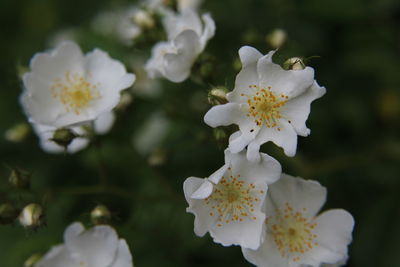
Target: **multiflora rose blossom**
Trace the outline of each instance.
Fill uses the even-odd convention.
[[[24,92],[21,97],[21,103],[31,122],[36,124],[60,128],[95,120],[102,114],[110,111],[118,104],[120,97],[120,91],[131,86],[135,79],[135,75],[126,72],[125,67],[118,61],[110,58],[108,54],[98,49],[84,55],[78,45],[72,42],[64,42],[48,53],[37,53],[30,62],[31,71],[23,75]]]
[[[249,162],[246,158],[245,152],[233,154],[227,149],[225,152],[225,165],[208,177],[204,179],[193,177],[188,177],[184,183],[184,193],[189,206],[187,210],[195,215],[194,230],[197,236],[204,236],[208,231],[213,238],[215,242],[220,243],[225,246],[238,245],[248,248],[257,249],[262,242],[264,238],[263,230],[265,217],[265,213],[262,209],[268,188],[268,184],[275,182],[280,176],[281,172],[281,166],[276,160],[266,154],[261,153],[259,162]]]
[[[188,78],[192,66],[197,57],[204,49],[209,39],[213,37],[215,33],[215,24],[209,13],[202,15],[203,24],[197,13],[191,9],[185,9],[180,13],[175,13],[169,10],[165,10],[165,16],[163,23],[168,37],[167,41],[160,42],[155,45],[152,50],[152,57],[147,61],[146,68],[150,78],[163,77],[173,82],[181,82]]]
[[[326,200],[326,188],[315,181],[309,181],[283,174],[281,178],[275,183],[270,186],[266,197],[265,210],[267,217],[265,221],[266,229],[266,235],[264,243],[256,250],[242,249],[245,258],[252,263],[261,267],[286,267],[309,266],[317,267],[323,264],[343,264],[347,257],[347,247],[352,239],[351,235],[354,225],[354,219],[347,211],[340,209],[328,210],[317,216],[318,212]]]
[[[131,267],[133,266],[131,253],[125,239],[118,239],[117,233],[115,231],[112,227],[105,225],[96,226],[90,229],[86,230],[81,223],[76,222],[72,224],[65,230],[64,237],[65,244],[55,246],[48,251],[44,256],[34,267],[65,267],[73,266],[96,267]]]
[[[283,148],[286,155],[295,156],[297,145],[297,135],[305,136],[309,135],[310,131],[305,124],[310,111],[311,102],[325,94],[325,88],[318,85],[314,78],[314,70],[310,67],[300,70],[285,70],[280,66],[272,62],[273,50],[264,56],[257,50],[248,46],[244,46],[238,51],[242,64],[242,69],[236,77],[234,90],[227,95],[228,103],[215,106],[206,113],[204,119],[207,124],[213,127],[237,124],[240,130],[231,136],[229,146],[230,150],[235,153],[241,151],[248,145],[247,155],[250,160],[257,160],[260,145],[270,141]]]

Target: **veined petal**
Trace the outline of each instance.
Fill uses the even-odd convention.
[[[282,107],[281,111],[284,117],[291,121],[291,125],[293,126],[296,131],[298,135],[307,136],[310,132],[305,123],[307,119],[310,112],[310,106],[312,101],[321,97],[325,94],[326,90],[325,88],[318,85],[315,80],[313,84],[309,89],[307,89],[305,93],[298,96],[289,100],[287,104]]]
[[[258,73],[260,82],[260,87],[266,88],[270,86],[272,91],[278,94],[283,94],[289,97],[289,99],[297,96],[301,94],[307,90],[313,83],[314,79],[314,71],[311,67],[307,67],[303,70],[285,70],[280,66],[272,62],[272,57],[275,51],[271,51],[266,55],[259,59],[257,66]]]

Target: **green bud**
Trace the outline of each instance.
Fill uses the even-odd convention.
[[[11,223],[16,219],[18,215],[18,211],[17,210],[14,206],[9,203],[4,203],[0,205],[0,224],[7,224]]]
[[[28,124],[24,122],[23,123],[19,123],[15,125],[9,129],[5,132],[5,139],[10,142],[17,143],[19,143],[25,140],[28,136],[30,132],[30,128]]]
[[[30,185],[30,176],[31,176],[29,172],[19,169],[12,169],[9,178],[9,183],[13,186],[17,188],[23,188],[25,189],[29,187]]]
[[[228,91],[228,89],[224,87],[217,87],[212,89],[211,89],[208,94],[208,102],[213,105],[215,105],[224,104],[228,102],[226,98],[226,95]]]
[[[71,130],[72,129],[64,128],[60,128],[62,129],[57,129],[54,133],[53,138],[49,139],[59,145],[64,147],[65,148],[69,147],[68,146],[78,135]]]
[[[280,29],[275,29],[266,36],[266,40],[267,44],[271,46],[274,49],[276,49],[280,47],[285,43],[287,38],[287,34],[284,30]]]
[[[23,208],[18,218],[21,225],[25,227],[26,228],[32,228],[34,229],[38,227],[43,224],[44,214],[43,208],[38,204],[34,203],[31,203]]]
[[[24,263],[23,267],[34,267],[42,258],[42,254],[37,253],[32,255],[24,262]]]
[[[96,225],[99,224],[106,224],[110,221],[111,217],[111,214],[108,208],[104,205],[98,205],[91,211],[91,215],[90,213],[92,223]]]
[[[283,68],[286,70],[301,70],[305,69],[306,66],[301,58],[297,57],[293,57],[288,59],[283,63]]]

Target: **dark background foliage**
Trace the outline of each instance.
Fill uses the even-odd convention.
[[[223,247],[212,242],[211,237],[197,238],[193,232],[193,216],[185,212],[186,204],[182,190],[182,182],[189,176],[205,177],[223,164],[223,149],[227,143],[215,141],[212,129],[203,123],[202,118],[208,109],[207,92],[212,86],[225,85],[232,89],[237,70],[234,66],[239,48],[247,43],[266,53],[270,49],[265,41],[265,35],[276,27],[285,29],[289,37],[287,44],[277,53],[275,58],[278,63],[292,56],[320,56],[308,63],[315,68],[317,82],[327,88],[327,95],[313,103],[308,125],[313,131],[308,138],[299,138],[298,154],[293,158],[286,157],[280,148],[267,143],[261,149],[279,159],[286,173],[320,181],[329,191],[326,208],[344,208],[352,213],[356,221],[348,266],[399,266],[398,253],[400,249],[400,87],[400,2],[396,0],[303,0],[246,0],[213,1],[206,0],[201,9],[211,12],[217,24],[217,33],[205,50],[215,62],[212,76],[200,83],[192,79],[180,84],[163,81],[162,93],[154,98],[135,97],[132,105],[119,114],[114,127],[109,134],[99,137],[85,150],[73,155],[51,155],[41,151],[34,133],[22,143],[16,144],[0,139],[0,202],[12,202],[18,209],[31,202],[41,203],[46,211],[46,225],[34,230],[26,230],[17,224],[0,226],[0,266],[8,267],[21,266],[26,258],[37,252],[45,252],[53,245],[62,241],[62,234],[66,226],[77,219],[90,226],[89,212],[98,202],[107,205],[113,213],[112,224],[129,243],[136,266],[250,266],[243,258],[239,247]],[[18,74],[22,67],[26,67],[34,53],[47,49],[50,36],[62,28],[77,27],[80,32],[79,42],[85,52],[97,47],[107,51],[114,57],[126,62],[129,55],[149,57],[149,49],[123,47],[109,38],[97,35],[90,31],[90,22],[99,11],[128,4],[125,0],[104,1],[72,0],[2,0],[0,4],[1,41],[0,80],[0,129],[1,135],[16,123],[27,120],[17,100],[22,90]],[[172,124],[158,149],[165,152],[165,162],[158,166],[149,165],[147,156],[140,155],[132,145],[132,137],[145,124],[152,112],[162,110]],[[22,168],[32,173],[31,190],[12,189],[7,181],[10,166]]]

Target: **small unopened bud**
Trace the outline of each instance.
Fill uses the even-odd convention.
[[[286,70],[301,70],[305,69],[306,66],[301,58],[297,57],[293,57],[288,59],[283,63],[283,68]]]
[[[134,23],[141,27],[142,28],[150,29],[154,27],[155,26],[155,22],[151,14],[148,12],[144,10],[140,10],[136,12],[133,18]]]
[[[215,105],[224,104],[228,102],[226,98],[226,95],[228,91],[227,88],[223,87],[217,87],[210,90],[208,96],[208,102],[213,105]]]
[[[70,129],[66,128],[60,128],[62,129],[57,129],[54,133],[53,137],[50,140],[61,146],[62,146],[65,148],[67,148],[70,143],[78,136],[75,132]]]
[[[11,223],[15,220],[18,215],[18,211],[17,210],[14,206],[9,203],[4,203],[0,205],[0,224],[7,224]]]
[[[24,207],[19,216],[19,221],[21,225],[27,228],[36,228],[42,225],[44,216],[43,208],[38,204],[34,203],[31,203]]]
[[[15,125],[11,128],[6,131],[5,134],[5,139],[10,142],[17,143],[19,143],[25,140],[28,136],[30,132],[30,128],[28,124],[24,122],[25,123],[19,123]]]
[[[285,43],[287,38],[287,34],[284,30],[280,29],[276,29],[266,35],[266,42],[274,49],[276,49],[280,47]]]
[[[30,176],[31,176],[29,172],[19,169],[12,169],[9,178],[9,183],[13,186],[17,188],[23,188],[25,189],[29,187],[30,183]]]
[[[37,253],[32,255],[25,261],[23,266],[26,267],[34,267],[42,258],[42,254]]]
[[[104,205],[98,205],[91,211],[91,215],[90,213],[92,223],[97,225],[98,224],[106,224],[110,221],[111,217],[111,214],[108,208]]]

